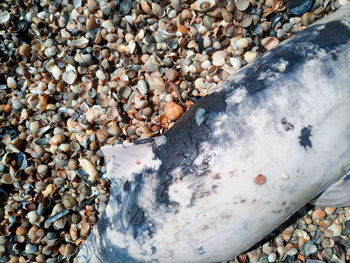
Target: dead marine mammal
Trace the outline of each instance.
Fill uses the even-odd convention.
[[[217,90],[201,99],[174,126],[162,136],[124,146],[111,146],[102,148],[107,164],[107,174],[111,182],[111,192],[109,204],[76,258],[76,262],[214,262],[231,258],[238,255],[253,245],[277,227],[304,205],[333,184],[331,188],[320,196],[318,202],[322,204],[342,206],[350,203],[350,182],[348,173],[350,165],[350,8],[345,8],[309,27],[236,74]]]

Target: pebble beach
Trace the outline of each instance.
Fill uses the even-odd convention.
[[[237,71],[314,22],[344,6],[350,5],[350,0],[163,0],[8,0],[0,2],[0,262],[18,263],[31,262],[44,263],[71,262],[107,204],[109,196],[109,183],[100,150],[102,146],[131,142],[163,134],[201,97],[213,91]],[[226,263],[256,263],[281,262],[296,263],[350,263],[350,208],[322,208],[306,206],[272,234],[249,251]]]

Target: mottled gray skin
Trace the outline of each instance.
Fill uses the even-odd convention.
[[[344,9],[311,26],[268,53],[254,63],[242,69],[217,90],[203,98],[195,105],[163,136],[125,146],[104,147],[103,152],[107,162],[107,174],[112,184],[109,204],[76,258],[76,262],[124,262],[214,262],[228,259],[238,255],[253,245],[277,227],[304,205],[342,177],[350,167],[350,25],[349,9]],[[257,184],[256,179],[258,175],[267,179],[265,183]]]

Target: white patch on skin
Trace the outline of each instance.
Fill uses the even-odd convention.
[[[161,136],[155,139],[155,142],[151,142],[143,144],[135,144],[131,143],[127,144],[120,144],[112,146],[106,146],[102,147],[101,151],[102,151],[106,160],[106,166],[108,175],[110,179],[125,180],[133,181],[132,177],[134,173],[140,173],[146,166],[149,168],[158,169],[161,164],[161,160],[154,160],[153,148],[152,148],[154,144],[160,145],[164,143],[164,138]],[[114,173],[118,170],[118,174]]]

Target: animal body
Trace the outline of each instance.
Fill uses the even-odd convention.
[[[302,31],[252,64],[246,66],[215,91],[200,100],[168,131],[162,136],[128,145],[109,146],[102,149],[107,165],[107,174],[111,182],[111,192],[109,204],[76,258],[76,262],[114,262],[154,262],[179,263],[216,262],[237,256],[263,238],[286,220],[308,202],[324,192],[315,203],[334,206],[350,205],[350,176],[346,175],[350,168],[350,8],[344,8]]]

